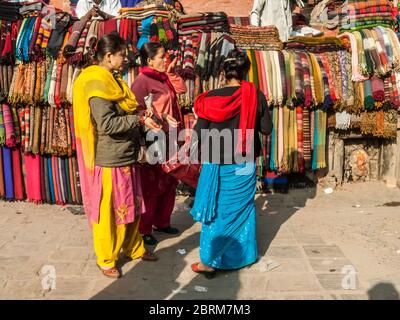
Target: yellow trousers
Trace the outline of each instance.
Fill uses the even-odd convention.
[[[97,264],[101,267],[114,267],[119,257],[120,251],[122,250],[124,255],[133,259],[141,258],[146,251],[143,239],[138,230],[139,222],[139,217],[137,217],[133,223],[122,225],[117,225],[115,221],[115,217],[112,204],[112,193],[111,168],[103,168],[102,183],[102,197],[100,207],[99,224],[93,224],[93,230],[94,248],[97,258]]]

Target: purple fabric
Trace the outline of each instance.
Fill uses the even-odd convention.
[[[12,173],[13,171],[12,164],[11,151],[8,147],[3,147],[3,161],[4,175],[5,187],[6,195],[6,199],[10,199],[8,200],[14,199],[14,194],[13,177]]]

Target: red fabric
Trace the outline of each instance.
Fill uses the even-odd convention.
[[[23,188],[23,180],[22,173],[21,160],[21,156],[20,149],[18,148],[14,148],[11,150],[12,154],[12,160],[13,174],[14,194],[14,198],[17,200],[22,200],[24,199]]]
[[[5,41],[4,46],[2,51],[1,56],[6,57],[7,54],[11,54],[12,52],[12,36],[11,32],[8,32],[5,36]]]
[[[146,212],[141,215],[139,226],[139,230],[141,234],[146,235],[151,234],[153,225],[157,228],[165,228],[170,226],[171,214],[172,214],[175,202],[176,192],[175,188],[160,196],[156,197],[149,197],[145,199]]]
[[[160,72],[151,68],[146,66],[147,67],[141,67],[139,71],[145,75],[153,79],[158,80],[158,81],[167,83],[168,86],[173,94],[176,95],[175,89],[170,80],[167,74],[163,72]]]
[[[250,129],[254,130],[255,126],[257,105],[257,90],[254,84],[243,80],[241,87],[231,96],[224,97],[220,96],[207,97],[207,92],[200,94],[197,98],[194,105],[194,112],[200,117],[213,122],[222,122],[232,118],[240,114],[239,130],[241,130],[236,151],[242,154],[245,153],[249,153],[254,134],[246,135],[247,130]]]
[[[104,36],[105,32],[104,30],[105,26],[105,22],[103,21],[99,21],[98,28],[98,39],[100,39]]]
[[[109,19],[104,21],[104,35],[106,35],[116,30],[118,30],[117,27],[117,20],[115,19]]]
[[[142,186],[142,192],[146,208],[146,212],[142,214],[140,219],[139,230],[141,234],[151,234],[153,225],[159,228],[164,228],[170,226],[170,218],[174,207],[176,192],[176,188],[178,184],[177,180],[163,171],[159,165],[150,165],[147,164],[139,166]]]
[[[40,203],[42,199],[41,194],[41,175],[40,156],[31,154],[32,153],[28,153],[24,155],[25,159],[26,175],[26,185],[29,186],[26,191],[28,200],[36,203]]]

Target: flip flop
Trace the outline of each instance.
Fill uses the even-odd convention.
[[[105,269],[101,267],[97,264],[97,266],[100,270],[104,276],[114,279],[117,279],[121,277],[121,273],[119,271],[116,267],[113,267],[109,269]]]
[[[198,265],[199,267],[200,262],[196,262],[198,263],[193,263],[191,266],[193,272],[200,274],[202,274],[208,279],[213,279],[215,277],[216,271],[216,270],[211,271],[199,270]]]

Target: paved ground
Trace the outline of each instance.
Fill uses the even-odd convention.
[[[292,190],[288,194],[257,195],[258,234],[260,261],[256,264],[240,271],[220,273],[211,281],[190,271],[190,264],[198,260],[199,224],[194,224],[187,212],[190,199],[179,197],[172,222],[184,232],[179,237],[171,238],[159,235],[160,243],[155,249],[160,259],[157,263],[138,261],[131,262],[121,261],[124,277],[116,281],[103,277],[96,267],[91,236],[84,216],[72,214],[67,208],[47,205],[37,206],[26,203],[0,203],[0,298],[5,299],[380,299],[398,299],[400,288],[400,189],[387,189],[383,183],[365,183],[344,186],[330,194],[325,194],[323,188]],[[53,270],[56,275],[55,289],[43,290],[43,285]],[[187,253],[179,254],[178,249],[184,249]]]

